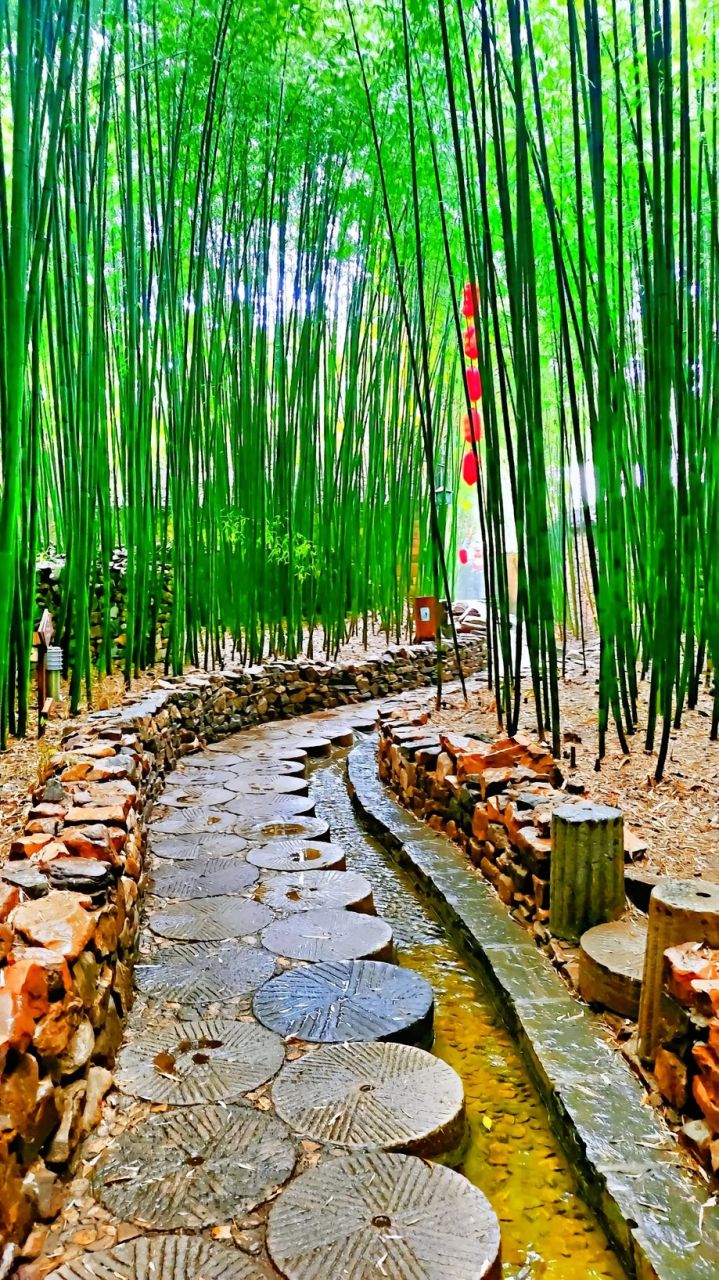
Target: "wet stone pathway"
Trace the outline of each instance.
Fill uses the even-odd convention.
[[[136,972],[137,994],[101,1127],[84,1143],[63,1213],[46,1240],[43,1255],[19,1269],[21,1280],[115,1280],[269,1280],[282,1275],[287,1280],[476,1280],[501,1276],[499,1220],[481,1190],[453,1167],[465,1159],[468,1133],[463,1081],[450,1064],[431,1053],[434,1013],[433,987],[415,970],[398,966],[393,926],[375,912],[373,886],[333,834],[308,785],[308,763],[352,743],[355,733],[373,727],[373,710],[345,708],[333,713],[257,728],[182,760],[153,813],[145,888],[145,920]]]

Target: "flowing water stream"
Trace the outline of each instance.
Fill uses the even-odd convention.
[[[543,1106],[510,1035],[498,1019],[491,998],[406,878],[394,865],[383,847],[365,831],[355,814],[346,787],[346,763],[341,753],[314,766],[309,787],[320,814],[330,823],[332,839],[346,848],[348,868],[364,873],[372,882],[377,912],[392,925],[401,964],[420,972],[433,986],[436,999],[436,1036],[434,1052],[453,1066],[463,1079],[471,1136],[462,1171],[487,1195],[501,1221],[504,1280],[622,1280],[626,1275],[595,1216],[579,1196],[572,1171],[552,1131]]]

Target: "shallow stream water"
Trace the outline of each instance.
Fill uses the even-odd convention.
[[[421,973],[433,986],[436,1000],[436,1035],[434,1052],[453,1066],[463,1079],[471,1138],[462,1171],[488,1196],[501,1222],[504,1280],[623,1280],[626,1274],[594,1215],[579,1196],[573,1173],[548,1123],[546,1113],[510,1034],[498,1019],[490,996],[418,895],[408,878],[396,868],[382,846],[365,831],[354,811],[346,787],[346,765],[342,754],[314,765],[309,789],[319,812],[330,824],[332,839],[346,848],[348,868],[363,873],[372,882],[377,913],[392,925],[400,963]]]

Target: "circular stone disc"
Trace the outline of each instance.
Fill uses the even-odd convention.
[[[241,856],[248,847],[248,842],[236,834],[192,834],[181,836],[172,836],[164,835],[153,826],[151,830],[151,853],[160,858],[186,862],[198,859],[205,860],[212,857]]]
[[[209,1004],[230,1002],[254,991],[275,974],[276,962],[274,956],[262,948],[228,942],[221,946],[214,944],[188,944],[175,948],[166,948],[159,952],[156,963],[136,964],[134,972],[138,991],[149,998],[171,1001],[199,1008]]]
[[[265,795],[230,795],[229,801],[224,807],[224,812],[236,815],[245,820],[276,817],[282,820],[286,817],[314,815],[314,801],[307,797],[277,794],[268,791]]]
[[[248,861],[257,867],[282,872],[291,872],[299,869],[324,870],[343,870],[346,865],[345,853],[341,847],[323,840],[315,841],[309,840],[275,839],[249,852]]]
[[[238,763],[238,757],[234,752],[230,753],[223,749],[221,753],[219,749],[215,752],[212,747],[208,748],[208,752],[195,753],[183,756],[178,762],[183,771],[208,770],[216,770],[227,771],[234,768]]]
[[[158,820],[152,820],[151,831],[172,835],[203,835],[232,833],[237,823],[235,815],[204,806],[175,809]]]
[[[244,823],[240,826],[239,820],[234,818],[239,831],[250,843],[267,845],[269,841],[282,840],[298,842],[320,841],[329,840],[329,825],[322,819],[314,817],[296,818],[266,818]]]
[[[121,1244],[106,1252],[88,1253],[62,1264],[51,1272],[47,1280],[177,1280],[181,1277],[200,1277],[204,1280],[266,1280],[266,1272],[261,1271],[254,1262],[239,1250],[198,1237],[157,1235],[149,1237],[140,1237]]]
[[[331,754],[332,746],[331,740],[327,737],[299,737],[295,738],[293,734],[293,745],[304,751],[308,756],[313,757],[327,756]]]
[[[284,777],[254,770],[250,772],[227,773],[227,780],[224,784],[225,790],[230,791],[237,795],[265,795],[273,797],[277,795],[289,795],[306,797],[308,793],[308,781],[303,777]]]
[[[231,896],[194,899],[168,904],[149,913],[149,924],[151,931],[157,936],[180,941],[220,941],[230,938],[240,938],[254,934],[270,924],[274,915],[269,909],[256,902]]]
[[[501,1272],[499,1223],[487,1198],[463,1176],[443,1166],[428,1164],[416,1157],[383,1152],[363,1152],[323,1163],[299,1176],[278,1199],[269,1213],[267,1240],[270,1257],[287,1280],[314,1280],[318,1277],[352,1276],[352,1280],[375,1280],[379,1275],[398,1280],[497,1280]]]
[[[144,1031],[137,1039],[128,1041],[120,1051],[115,1074],[116,1082],[123,1092],[156,1103],[185,1106],[208,1102],[231,1101],[260,1086],[277,1073],[284,1060],[283,1046],[279,1036],[254,1023],[216,1019],[199,1019],[191,1021],[168,1021],[166,1025]]]
[[[647,925],[644,921],[638,922],[627,919],[598,925],[586,931],[581,937],[579,959],[579,986],[582,997],[588,1003],[599,1004],[625,1017],[636,1019],[638,1014],[647,938]]]
[[[346,724],[338,723],[334,725],[330,724],[323,726],[323,730],[331,742],[333,746],[340,747],[351,747],[354,742],[354,733],[352,727]]]
[[[357,961],[334,964],[321,964],[290,970],[269,981],[256,993],[253,1004],[255,1016],[266,1026],[284,1036],[312,1042],[329,1043],[367,1041],[396,1041],[428,1047],[433,1039],[434,1000],[431,985],[416,973],[387,964],[370,961]]]
[[[296,1148],[285,1126],[274,1118],[243,1105],[207,1106],[151,1115],[136,1128],[119,1135],[91,1174],[94,1193],[120,1220],[135,1220],[164,1230],[197,1228],[241,1217],[272,1195],[288,1179],[295,1165]]]
[[[326,1045],[287,1065],[273,1084],[272,1095],[277,1113],[296,1132],[313,1141],[340,1145],[349,1148],[367,1147],[411,1152],[428,1158],[461,1148],[466,1126],[463,1083],[450,1065],[418,1048],[396,1043]]]
[[[208,785],[201,779],[199,783],[193,783],[189,781],[184,785],[166,789],[161,796],[161,803],[167,807],[183,809],[200,806],[204,807],[221,805],[232,800],[234,793],[221,786]]]
[[[233,753],[234,759],[243,761],[288,762],[306,764],[307,753],[304,749],[288,739],[285,735],[270,745],[265,741],[250,742],[246,735]],[[224,743],[225,753],[228,744]],[[207,749],[213,751],[212,746]]]
[[[322,908],[346,909],[365,913],[374,914],[372,886],[364,876],[350,871],[296,871],[264,879],[256,897],[265,905],[280,913],[293,913]]]
[[[258,870],[243,859],[221,858],[197,859],[183,867],[161,866],[151,871],[148,881],[148,892],[154,896],[166,899],[196,899],[241,893],[255,883],[259,874]]]
[[[175,788],[207,786],[214,787],[226,787],[228,779],[232,779],[234,775],[228,767],[223,769],[212,767],[212,762],[208,762],[206,767],[195,767],[191,769],[182,766],[165,776],[164,783],[166,788]]]
[[[393,936],[391,928],[384,920],[346,911],[326,908],[298,913],[287,919],[275,920],[262,931],[262,944],[269,950],[287,958],[308,961],[323,961],[361,959],[391,960],[393,953]]]

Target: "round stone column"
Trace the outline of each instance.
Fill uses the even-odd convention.
[[[652,1062],[661,1040],[662,1028],[663,958],[666,948],[687,942],[704,942],[713,947],[719,947],[719,885],[695,879],[666,879],[659,882],[651,894],[649,906],[648,932],[639,1009],[638,1048],[640,1057],[647,1062]]]
[[[582,802],[559,805],[552,813],[552,846],[550,870],[550,929],[553,935],[577,943],[584,932],[595,925],[619,918],[625,910],[623,816],[618,808]]]

